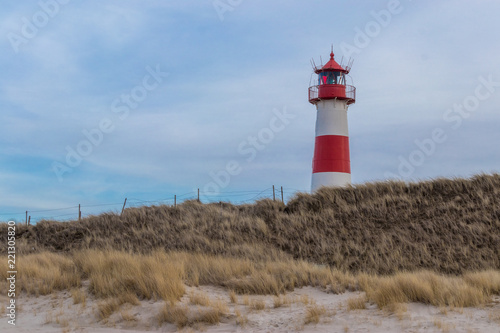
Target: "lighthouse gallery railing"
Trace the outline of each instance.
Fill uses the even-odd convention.
[[[319,99],[318,93],[320,85],[316,85],[314,86],[309,87],[309,101],[311,102],[316,101],[316,103]],[[346,99],[350,100],[355,101],[356,97],[356,89],[354,86],[350,85],[346,85],[345,98]]]

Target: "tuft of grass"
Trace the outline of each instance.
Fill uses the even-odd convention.
[[[220,322],[221,316],[222,315],[218,310],[214,308],[210,308],[201,312],[198,316],[194,321],[200,323],[204,323],[212,325],[218,324]]]
[[[191,319],[191,325],[194,323],[198,324],[201,323],[212,325],[218,324],[221,320],[221,319],[227,315],[228,309],[227,304],[221,300],[216,300],[218,301],[213,302],[209,305],[208,309],[204,309]]]
[[[236,324],[244,328],[248,323],[248,318],[246,315],[242,315],[238,308],[237,310],[236,308],[235,312],[236,318]]]
[[[113,297],[105,299],[97,304],[97,310],[98,318],[101,320],[108,318],[121,307],[121,305],[128,303],[134,305],[139,305],[140,303],[136,295],[129,292],[126,292],[116,297]]]
[[[97,305],[97,312],[99,320],[101,320],[109,318],[115,311],[119,309],[120,305],[119,300],[115,298],[111,298],[99,302]]]
[[[118,301],[120,305],[128,303],[128,304],[135,305],[140,305],[140,301],[135,293],[129,292],[125,292],[117,296]]]
[[[484,291],[486,295],[500,294],[500,271],[496,271],[491,269],[479,272],[469,272],[465,274],[463,278],[466,283],[470,285],[480,289]]]
[[[115,297],[125,293],[133,293],[139,297],[149,299],[155,299],[160,298],[164,300],[177,301],[185,292],[183,281],[183,271],[178,261],[172,260],[171,256],[164,252],[157,251],[147,256],[114,251],[107,251],[87,250],[73,254],[75,263],[84,276],[90,280],[89,290],[99,298]]]
[[[132,314],[128,311],[126,310],[124,310],[120,312],[120,314],[123,320],[127,322],[134,322],[138,321],[138,318]]]
[[[444,322],[440,319],[434,319],[433,324],[443,332],[445,333],[450,332],[450,331],[455,329],[455,325],[448,323]]]
[[[250,303],[250,308],[254,310],[261,311],[259,310],[264,310],[266,306],[264,300],[258,299],[253,299]]]
[[[366,309],[366,304],[367,300],[365,295],[361,296],[353,297],[347,300],[347,307],[349,311],[354,310],[361,310]]]
[[[209,304],[206,308],[196,310],[198,312],[190,313],[187,306],[181,306],[166,302],[164,306],[160,311],[158,315],[158,320],[160,327],[164,322],[175,324],[179,330],[188,326],[193,326],[196,328],[201,323],[212,325],[218,324],[225,315],[226,317],[228,309],[226,304],[220,300],[217,301]]]
[[[286,295],[278,295],[280,296],[276,296],[273,298],[273,302],[274,308],[278,308],[284,306],[288,306],[292,303],[292,299]]]
[[[316,303],[315,302],[315,300],[310,298],[307,294],[304,294],[300,296],[299,301],[300,302],[305,305],[312,304]]]
[[[210,304],[210,300],[207,294],[206,293],[198,292],[191,292],[189,296],[189,298],[190,304],[197,305],[207,306]]]
[[[61,316],[58,316],[56,319],[56,323],[62,327],[64,329],[69,327],[69,322],[68,318],[64,317],[65,318],[61,318]]]
[[[219,299],[219,300],[210,303],[210,306],[218,312],[219,312],[220,315],[223,316],[227,315],[228,311],[229,311],[227,303],[222,300]]]
[[[71,295],[73,299],[73,304],[82,304],[84,307],[86,303],[86,298],[85,291],[80,289],[76,289],[76,288],[71,290]]]
[[[315,304],[308,306],[306,310],[306,316],[305,314],[304,324],[314,323],[315,324],[319,323],[320,317],[326,313],[326,310],[324,306],[319,306]]]
[[[44,324],[48,324],[53,322],[54,320],[54,315],[53,310],[51,310],[47,312],[46,311],[45,320]]]
[[[386,308],[389,312],[394,314],[400,321],[404,319],[407,312],[407,304],[403,303],[390,303]]]
[[[274,296],[273,300],[273,304],[274,308],[278,308],[282,306],[283,306],[283,301],[281,297],[282,296]]]
[[[374,302],[381,308],[393,303],[419,302],[436,306],[471,307],[484,304],[488,298],[484,290],[469,284],[463,279],[458,277],[449,277],[427,271],[413,273],[399,273],[394,276],[386,277],[373,277],[366,286],[366,280],[364,286],[367,296],[370,301]]]
[[[164,306],[161,309],[158,315],[158,321],[160,326],[165,322],[169,323],[174,324],[180,329],[185,327],[188,325],[189,321],[188,315],[189,311],[186,306],[181,306],[173,305],[169,302],[166,302]]]
[[[237,295],[234,290],[230,290],[229,294],[230,302],[236,304],[238,303],[238,299]]]
[[[18,261],[17,268],[22,273],[22,278],[17,280],[17,285],[20,291],[24,291],[31,295],[47,295],[56,291],[73,289],[81,287],[81,280],[80,275],[73,262],[72,258],[64,255],[47,252],[44,252],[26,256],[21,256]]]

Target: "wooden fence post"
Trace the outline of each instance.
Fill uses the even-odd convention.
[[[26,211],[26,225],[28,225],[28,211]]]
[[[28,219],[28,225],[30,225],[31,216],[29,216]]]
[[[121,211],[120,217],[121,216],[122,216],[123,213],[126,205],[127,199],[126,197]]]
[[[281,186],[281,196],[282,202],[284,205],[284,199],[283,190],[283,186]]]
[[[273,184],[273,201],[275,201],[275,187]]]
[[[176,195],[174,195],[174,208],[176,208]]]
[[[200,202],[200,190],[198,187],[198,202]]]
[[[81,204],[79,204],[79,211],[78,220],[80,223],[81,219]]]

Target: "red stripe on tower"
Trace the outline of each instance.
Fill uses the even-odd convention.
[[[313,163],[313,173],[326,172],[335,172],[350,173],[349,139],[347,136],[332,135],[316,136]]]

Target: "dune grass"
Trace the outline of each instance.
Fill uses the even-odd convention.
[[[123,215],[107,213],[70,222],[43,221],[29,227],[19,225],[17,229],[17,250],[19,254],[38,253],[43,251],[64,252],[91,249],[104,249],[147,254],[159,248],[169,252],[201,253],[236,258],[235,264],[246,266],[255,261],[281,261],[292,258],[335,267],[342,271],[388,274],[404,271],[428,270],[448,274],[461,274],[471,271],[499,270],[500,263],[500,174],[474,176],[469,179],[438,179],[416,183],[390,182],[369,183],[345,188],[324,188],[314,194],[299,193],[285,205],[278,201],[260,200],[253,204],[233,205],[229,203],[205,204],[190,200],[174,207],[164,205],[126,209]],[[6,253],[7,224],[0,223],[0,252]],[[200,272],[193,270],[190,279],[195,284]],[[212,270],[198,262],[195,266],[201,270]],[[206,279],[212,279],[211,275],[202,273]]]
[[[75,253],[72,258],[82,277],[90,280],[89,291],[98,297],[115,297],[130,292],[144,299],[162,299],[172,301],[178,300],[185,292],[184,287],[181,263],[171,260],[169,255],[164,252],[155,252],[149,255],[137,255],[116,251],[105,251],[90,250]],[[168,265],[168,269],[158,269],[164,267]]]
[[[81,287],[81,277],[80,273],[75,265],[73,258],[64,255],[48,252],[42,254],[34,255],[29,255],[18,259],[16,263],[18,272],[23,276],[16,281],[17,290],[32,295],[47,295],[59,290],[69,290]],[[7,260],[0,262],[2,282],[7,278]],[[2,286],[6,287],[6,284],[0,284]]]
[[[276,295],[278,306],[283,303],[281,294],[303,286],[315,286],[330,291],[333,284],[335,291],[356,290],[365,291],[367,300],[382,308],[394,303],[418,302],[438,306],[469,307],[488,303],[491,296],[500,294],[500,271],[491,270],[466,274],[462,276],[454,276],[425,271],[399,273],[387,276],[371,275],[363,273],[353,274],[298,260],[253,262],[218,256],[173,252],[155,251],[149,255],[120,252],[113,250],[105,251],[87,250],[65,255],[47,252],[27,255],[19,259],[20,272],[17,284],[28,294],[39,295],[65,289],[72,291],[75,302],[81,302],[82,296],[74,288],[80,288],[82,280],[89,280],[88,292],[99,299],[110,300],[119,304],[129,303],[138,304],[139,299],[159,299],[175,304],[185,293],[185,285],[214,285],[224,287],[234,292],[233,301],[240,294]],[[207,295],[202,293],[192,293],[189,297],[192,304],[207,306],[211,303]],[[357,299],[351,308],[359,308]],[[1,285],[6,289],[6,282]]]
[[[467,307],[471,307],[487,303],[490,299],[490,295],[499,293],[497,289],[499,285],[497,279],[500,278],[500,271],[488,271],[468,274],[462,277],[454,276],[447,276],[428,271],[421,271],[410,273],[399,273],[393,276],[382,277],[372,276],[368,277],[364,275],[361,279],[361,289],[365,291],[368,299],[382,308],[391,304],[396,303],[418,302],[438,306]]]

